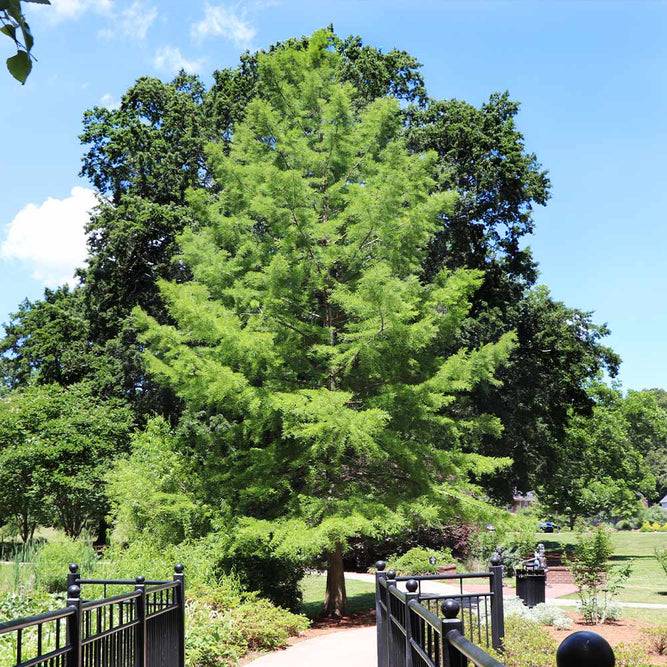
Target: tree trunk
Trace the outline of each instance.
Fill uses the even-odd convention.
[[[340,618],[347,615],[347,603],[344,574],[343,559],[343,549],[341,544],[337,544],[335,550],[328,552],[327,557],[328,568],[327,573],[326,591],[324,605],[324,616]]]

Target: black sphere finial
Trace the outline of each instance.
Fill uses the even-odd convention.
[[[578,631],[567,637],[560,645],[557,651],[556,659],[558,667],[614,667],[615,661],[614,653],[608,642],[598,634],[588,631]]]
[[[145,582],[145,578],[143,575],[140,575],[136,576],[136,583],[138,584],[142,584]]]
[[[490,562],[492,566],[497,566],[501,564],[502,563],[502,559],[498,553],[494,553],[491,557]]]
[[[411,579],[407,581],[406,586],[407,591],[411,593],[415,593],[417,590],[419,585],[417,581],[415,579]]]
[[[387,578],[393,580],[396,578],[396,571],[392,569],[392,570],[387,571]]]
[[[69,586],[67,590],[69,599],[70,598],[79,598],[80,596],[81,590],[79,586],[75,584],[74,584],[70,586]]]
[[[382,560],[378,560],[375,565],[377,571],[380,572],[384,571],[386,567],[386,562]]]
[[[453,619],[457,617],[460,611],[460,605],[458,601],[453,599],[448,599],[443,601],[441,605],[441,610],[443,614],[446,619]]]
[[[183,573],[184,569],[184,565],[180,563],[176,563],[178,564],[175,564],[174,569],[175,573],[179,574]]]
[[[73,574],[78,573],[79,569],[79,568],[78,564],[74,563],[70,563],[68,567],[69,567],[69,572]]]

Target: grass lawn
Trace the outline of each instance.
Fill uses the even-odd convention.
[[[310,618],[316,618],[321,615],[326,589],[326,575],[309,574],[304,577],[301,583],[303,594],[303,601],[301,612],[305,614]],[[350,613],[375,609],[375,584],[351,579],[346,579],[346,589],[348,605]]]
[[[633,570],[631,576],[618,596],[619,601],[667,604],[667,576],[655,558],[654,549],[658,547],[667,547],[667,533],[644,533],[632,531],[620,531],[611,534],[614,550],[614,554],[611,561],[620,564],[633,559]],[[574,545],[576,541],[576,534],[572,532],[550,534],[538,533],[536,540],[545,544],[546,551],[561,550],[568,545]],[[573,595],[568,597],[577,597]]]

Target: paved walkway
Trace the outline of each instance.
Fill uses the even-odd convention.
[[[250,663],[254,667],[370,667],[376,664],[377,659],[376,650],[376,634],[375,626],[365,628],[348,630],[325,635],[298,643],[282,651],[277,651],[262,657]]]

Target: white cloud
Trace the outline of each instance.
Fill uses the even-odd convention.
[[[31,266],[33,270],[32,277],[50,288],[66,283],[72,284],[76,282],[73,276],[74,270],[84,264],[87,255],[85,226],[97,202],[94,191],[83,187],[74,187],[71,192],[71,196],[63,199],[49,198],[40,205],[28,204],[18,213],[7,227],[6,237],[0,248],[0,258],[7,260],[18,260]]]
[[[170,46],[166,46],[159,49],[156,53],[154,59],[154,67],[175,75],[181,68],[191,73],[196,73],[200,71],[204,63],[204,59],[188,60],[182,55],[180,49]]]
[[[137,0],[130,6],[121,12],[120,24],[123,31],[126,36],[142,41],[146,39],[147,33],[150,27],[158,16],[158,12],[155,6],[148,7],[139,0]]]
[[[100,105],[107,108],[111,110],[117,110],[120,106],[120,101],[112,96],[111,93],[105,93],[100,99]]]
[[[99,38],[109,41],[114,38],[119,33],[132,40],[145,42],[149,29],[155,21],[158,16],[158,11],[156,6],[149,6],[140,0],[136,0],[132,4],[117,14],[113,16],[113,25],[96,31]]]
[[[195,39],[202,40],[208,37],[221,37],[231,41],[239,48],[248,48],[256,34],[256,28],[244,18],[238,15],[234,9],[224,5],[213,5],[206,3],[205,8],[205,15],[201,22],[195,23],[191,26],[191,34]]]
[[[38,4],[32,5],[45,19],[55,23],[65,20],[78,18],[83,14],[89,11],[93,11],[99,14],[110,14],[113,7],[113,0],[51,0],[50,5],[42,5]]]

